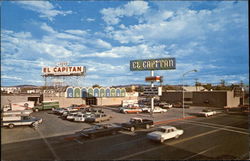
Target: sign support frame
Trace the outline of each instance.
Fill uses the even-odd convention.
[[[154,103],[154,96],[152,96],[151,99],[151,116],[153,117]],[[154,75],[154,71],[152,70],[150,72],[152,78]],[[154,87],[154,83],[155,82],[151,81],[151,87]]]

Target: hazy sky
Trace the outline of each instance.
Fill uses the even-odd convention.
[[[26,84],[43,85],[41,74],[42,66],[55,66],[57,62],[68,62],[73,66],[83,65],[87,68],[86,78],[81,82],[82,86],[90,86],[94,84],[105,86],[144,83],[145,76],[149,76],[150,71],[142,71],[132,72],[129,68],[129,61],[136,59],[176,57],[176,70],[155,71],[155,75],[164,76],[164,84],[181,84],[182,74],[193,69],[197,69],[198,73],[191,73],[185,77],[185,84],[193,85],[196,77],[201,83],[218,83],[223,79],[228,83],[238,83],[242,80],[245,84],[249,82],[248,29],[248,12],[247,1],[180,1],[105,1],[101,2],[95,1],[6,1],[1,3],[1,86]]]

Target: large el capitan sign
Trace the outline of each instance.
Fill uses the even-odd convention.
[[[84,66],[64,66],[60,67],[44,67],[42,68],[42,72],[44,76],[49,75],[65,76],[68,75],[84,75],[84,74],[86,70]]]
[[[133,71],[137,71],[154,70],[167,70],[176,69],[176,63],[175,58],[160,58],[158,59],[152,59],[136,60],[131,60],[130,63],[130,70]]]

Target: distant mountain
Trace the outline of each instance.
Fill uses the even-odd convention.
[[[38,87],[34,85],[17,85],[19,86],[14,86],[17,87],[27,88],[32,87]]]

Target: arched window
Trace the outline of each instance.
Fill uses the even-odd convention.
[[[116,96],[119,97],[121,96],[121,92],[119,88],[117,88],[116,91]]]
[[[89,88],[88,91],[88,97],[93,97],[93,88]]]
[[[124,97],[125,97],[126,92],[125,88],[122,88],[121,91],[121,96]]]
[[[116,95],[116,91],[113,87],[111,90],[111,97],[115,97]]]
[[[86,88],[82,88],[81,91],[83,99],[84,98],[88,97],[87,96],[87,89]]]
[[[106,89],[102,88],[100,90],[100,97],[105,97],[106,95],[105,94],[105,90]]]
[[[100,97],[99,89],[98,88],[94,88],[94,97]]]
[[[67,94],[68,99],[69,98],[73,98],[73,88],[72,87],[68,87],[66,91],[68,92],[66,92]]]
[[[74,88],[74,97],[75,97],[79,98],[80,96],[80,88]]]
[[[108,87],[106,90],[106,97],[110,97],[110,89]]]

